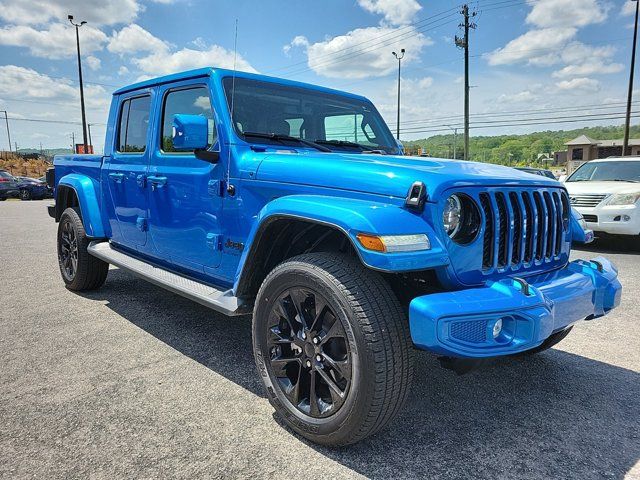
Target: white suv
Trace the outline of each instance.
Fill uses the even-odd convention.
[[[640,235],[640,157],[625,157],[589,161],[576,170],[572,175],[564,181],[569,194],[571,205],[582,214],[589,229],[610,234]]]

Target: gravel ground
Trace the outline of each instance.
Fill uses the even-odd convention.
[[[532,358],[502,359],[462,377],[441,368],[434,356],[420,352],[412,395],[403,413],[387,430],[353,447],[338,449],[319,448],[297,437],[279,423],[264,395],[251,357],[250,319],[229,319],[114,268],[101,291],[79,295],[66,290],[60,278],[55,253],[55,223],[46,215],[45,202],[13,202],[0,202],[0,263],[3,276],[0,285],[0,469],[1,478],[218,478],[222,477],[341,478],[369,477],[380,478],[640,478],[640,303],[633,292],[640,289],[640,251],[611,242],[573,253],[575,257],[591,258],[604,252],[618,265],[624,290],[622,306],[605,319],[581,324],[556,348]]]

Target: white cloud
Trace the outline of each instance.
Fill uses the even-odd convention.
[[[188,48],[173,52],[167,50],[154,53],[145,57],[133,59],[133,63],[147,75],[162,75],[195,68],[212,66],[222,68],[233,68],[234,62],[234,52],[217,45],[212,45],[208,49],[202,50],[195,50]],[[257,72],[239,53],[236,60],[236,68],[241,71],[252,72]]]
[[[621,15],[626,16],[635,15],[636,6],[635,2],[628,1],[624,1],[623,6],[621,11]]]
[[[144,8],[139,1],[135,0],[21,0],[0,0],[0,18],[10,23],[23,25],[30,24],[43,24],[54,19],[66,20],[68,14],[73,14],[78,21],[83,20],[95,25],[109,25],[132,22]]]
[[[129,73],[129,69],[126,66],[122,65],[124,66],[120,66],[118,70],[118,75],[122,76],[127,74]]]
[[[600,82],[594,79],[583,77],[575,78],[570,80],[566,80],[556,83],[556,85],[560,90],[565,91],[576,94],[591,93],[599,91],[601,87]]]
[[[100,69],[101,67],[101,60],[98,58],[94,56],[87,56],[85,60],[86,64],[88,65],[90,69],[95,71]]]
[[[49,101],[54,100],[74,102],[79,98],[79,91],[72,81],[67,79],[55,79],[31,69],[13,65],[0,66],[0,84],[3,88],[3,95],[15,98]],[[108,95],[104,88],[98,85],[88,84],[85,88],[85,98],[89,108],[106,107],[108,103]]]
[[[625,66],[619,63],[613,63],[604,65],[595,60],[591,62],[579,65],[569,65],[557,71],[553,72],[552,76],[556,78],[562,78],[580,76],[599,74],[609,74],[618,73],[624,70]]]
[[[375,14],[383,15],[385,22],[390,25],[404,25],[410,23],[414,20],[415,16],[422,8],[416,0],[357,0],[359,5],[366,10]]]
[[[130,54],[138,52],[162,52],[168,50],[168,44],[153,35],[143,28],[136,24],[132,24],[122,28],[119,32],[114,31],[109,41],[107,48],[110,52],[118,54]]]
[[[308,66],[319,75],[336,78],[361,78],[387,75],[397,67],[397,61],[391,53],[393,45],[388,48],[372,48],[372,43],[379,44],[394,34],[399,29],[391,27],[380,26],[356,29],[345,34],[312,44],[307,41],[305,37],[296,37],[289,46],[305,46],[308,59]],[[411,62],[419,57],[420,52],[424,46],[433,45],[433,40],[414,30],[414,35],[406,37],[401,46],[407,50],[402,63]],[[407,33],[411,31],[406,28],[402,31]]]
[[[592,24],[600,23],[606,20],[609,7],[598,0],[538,0],[534,2],[530,1],[533,7],[526,19],[527,23],[543,28],[558,27],[583,27]]]
[[[283,51],[288,57],[291,49],[297,47],[309,47],[309,41],[305,36],[299,35],[294,37],[292,41],[288,44],[283,47]]]
[[[37,30],[32,27],[22,25],[5,27],[0,29],[0,45],[13,46],[29,48],[30,53],[34,56],[52,59],[57,59],[76,56],[76,37],[74,28],[60,23],[50,25],[46,30]],[[89,25],[85,25],[80,29],[81,49],[83,54],[88,54],[101,49],[107,38],[103,32]]]
[[[575,28],[546,28],[538,30],[531,30],[511,41],[504,46],[493,51],[485,56],[487,58],[490,65],[505,65],[523,62],[529,63],[527,64],[548,66],[558,62],[560,58],[558,54],[553,52],[564,45],[576,35],[577,31]]]
[[[529,90],[525,90],[514,94],[502,94],[498,97],[497,101],[500,103],[511,104],[523,103],[527,103],[532,102],[538,99],[538,95],[537,95]]]
[[[425,89],[431,87],[433,84],[433,78],[431,77],[426,77],[422,78],[417,81],[417,86],[421,89]]]

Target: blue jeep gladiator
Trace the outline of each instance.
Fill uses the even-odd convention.
[[[577,321],[601,317],[619,304],[621,288],[615,267],[605,259],[569,261],[571,243],[589,241],[561,183],[509,168],[481,163],[407,157],[372,103],[360,96],[296,82],[214,68],[206,68],[149,80],[115,91],[108,120],[104,155],[57,155],[50,178],[55,185],[55,203],[48,210],[58,223],[57,248],[61,275],[67,287],[77,292],[101,287],[111,264],[227,315],[252,314],[253,346],[257,367],[272,406],[291,428],[315,442],[342,446],[360,440],[384,427],[401,409],[412,381],[414,348],[435,352],[444,359],[474,359],[543,351],[563,339]]]

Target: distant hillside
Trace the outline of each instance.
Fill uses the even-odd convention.
[[[565,143],[583,134],[597,140],[611,140],[623,138],[623,126],[609,126],[577,129],[573,130],[549,131],[520,135],[486,136],[474,136],[470,138],[470,160],[509,165],[509,157],[511,153],[511,165],[534,165],[540,153],[550,153],[566,150]],[[432,136],[425,139],[404,142],[405,147],[414,152],[418,148],[424,148],[429,155],[435,157],[452,158],[454,134]],[[462,159],[464,147],[462,131],[458,132],[456,157]],[[631,138],[640,138],[640,126],[631,126]]]
[[[49,156],[61,154],[69,154],[73,151],[69,148],[60,148],[50,149],[44,148],[43,150],[44,154]],[[38,153],[42,152],[38,149],[32,148],[21,148],[17,150],[19,154],[27,154]]]

